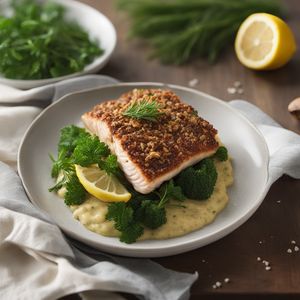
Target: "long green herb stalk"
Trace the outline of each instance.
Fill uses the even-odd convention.
[[[153,47],[152,57],[159,57],[162,63],[181,64],[187,61],[192,57],[202,57],[207,59],[212,62],[221,54],[226,46],[232,42],[239,27],[246,17],[253,13],[260,12],[266,12],[275,15],[282,15],[282,9],[279,2],[275,0],[169,0],[165,1],[155,0],[118,0],[118,4],[119,8],[127,11],[132,19],[132,25],[130,33],[130,37],[140,37],[148,40]]]

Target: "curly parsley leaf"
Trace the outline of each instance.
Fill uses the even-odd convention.
[[[127,243],[132,243],[136,241],[143,233],[144,229],[134,218],[134,213],[132,207],[128,206],[125,202],[117,202],[115,203],[111,203],[108,207],[108,212],[106,216],[106,220],[113,220],[115,223],[115,228],[121,232],[120,241]]]
[[[64,198],[65,204],[69,206],[72,205],[78,205],[82,204],[85,200],[87,195],[87,192],[79,181],[75,173],[73,173],[69,178],[65,185],[66,189],[66,192]]]
[[[122,173],[118,164],[117,160],[117,156],[111,154],[106,157],[106,158],[99,161],[98,164],[99,168],[105,171],[106,171],[106,173],[110,175],[114,175],[118,177],[122,175]]]
[[[99,162],[99,160],[104,159],[110,152],[107,146],[96,137],[91,135],[82,128],[73,125],[69,125],[61,129],[58,147],[58,158],[56,159],[50,155],[50,157],[53,163],[51,173],[52,178],[58,178],[56,183],[53,187],[49,188],[50,192],[57,191],[65,186],[66,192],[64,196],[65,202],[68,205],[79,205],[86,199],[87,193],[79,181],[76,175],[74,164],[78,164],[83,166],[87,166]]]
[[[175,184],[173,180],[169,180],[160,187],[158,193],[160,197],[160,201],[158,205],[161,207],[165,206],[168,201],[171,200],[175,200],[182,201],[186,199],[186,197],[182,190],[182,189],[180,186],[176,185]]]
[[[86,132],[84,128],[81,128],[74,125],[63,127],[60,132],[60,137],[58,145],[58,152],[65,151],[67,156],[69,157],[73,152],[75,148],[80,140],[89,136],[91,135],[87,132]]]
[[[82,166],[85,167],[89,166],[89,165],[98,163],[99,161],[102,157],[106,157],[110,152],[108,147],[105,143],[101,142],[97,136],[93,136],[89,135],[78,140],[78,142],[76,146],[72,155],[72,158],[74,163]]]

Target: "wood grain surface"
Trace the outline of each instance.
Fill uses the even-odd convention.
[[[300,299],[300,252],[287,253],[287,249],[292,247],[291,241],[295,240],[300,248],[300,182],[285,176],[273,185],[261,206],[253,216],[237,230],[219,241],[202,248],[183,254],[154,260],[160,264],[171,269],[186,272],[198,272],[200,278],[193,286],[191,299],[258,299],[262,298],[283,299]],[[269,72],[256,72],[246,69],[237,61],[232,46],[214,66],[201,59],[180,67],[161,65],[157,60],[149,61],[147,57],[150,48],[142,41],[127,39],[129,21],[126,14],[117,10],[114,1],[96,0],[81,0],[106,14],[116,27],[118,38],[117,48],[110,61],[101,73],[115,77],[123,81],[145,81],[173,83],[188,86],[189,81],[195,78],[199,81],[195,88],[226,101],[239,98],[245,99],[255,104],[271,116],[284,127],[299,133],[300,129],[300,122],[288,113],[287,106],[292,99],[300,96],[300,56],[299,51],[287,66],[278,70]],[[287,8],[289,13],[288,22],[295,33],[298,45],[300,45],[300,6],[297,0],[282,1]],[[236,81],[241,81],[245,93],[241,95],[231,95],[226,91]],[[226,277],[230,278],[230,284],[223,283],[222,288],[213,289],[212,285],[217,281],[223,281]],[[257,256],[270,262],[271,270],[265,270],[265,265],[257,260]],[[76,299],[75,295],[67,299]]]

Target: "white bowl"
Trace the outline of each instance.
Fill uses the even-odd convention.
[[[48,214],[57,224],[68,235],[97,249],[119,255],[137,257],[157,257],[178,254],[204,246],[225,236],[240,226],[252,215],[262,202],[268,190],[267,182],[268,178],[268,166],[269,152],[264,139],[260,133],[244,116],[224,102],[213,97],[195,90],[184,87],[159,83],[122,83],[114,85],[67,95],[55,102],[41,113],[33,123],[26,133],[19,149],[18,168],[25,189],[32,203]],[[221,139],[227,147],[232,158],[234,174],[234,183],[229,189],[229,196],[230,200],[226,208],[219,214],[214,222],[201,229],[179,237],[165,240],[155,240],[139,241],[133,244],[123,244],[117,238],[105,237],[90,231],[73,218],[71,211],[57,195],[48,192],[49,186],[53,185],[53,180],[50,175],[51,165],[49,153],[56,154],[60,128],[71,124],[80,125],[80,116],[97,104],[108,99],[114,99],[134,88],[165,88],[172,89],[181,99],[194,107],[200,114],[217,128]]]
[[[52,0],[52,1],[62,5],[67,8],[66,15],[67,19],[76,21],[79,25],[89,33],[91,39],[99,40],[99,46],[105,51],[102,55],[98,57],[90,64],[85,67],[82,71],[59,77],[36,80],[30,80],[8,79],[0,75],[0,83],[15,87],[17,88],[26,89],[37,87],[74,77],[86,74],[95,73],[101,69],[108,61],[114,50],[116,45],[116,32],[114,26],[107,17],[95,9],[83,3],[72,0]],[[0,12],[7,11],[9,1],[5,0],[0,3]]]

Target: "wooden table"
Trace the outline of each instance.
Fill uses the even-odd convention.
[[[221,298],[240,299],[241,295],[250,299],[256,299],[269,297],[284,298],[294,295],[295,299],[300,299],[300,252],[287,253],[287,248],[294,248],[290,241],[295,240],[300,248],[300,182],[285,176],[273,185],[260,208],[248,221],[235,231],[219,241],[191,252],[170,257],[156,259],[154,260],[164,266],[178,271],[199,273],[199,279],[193,286],[191,291],[192,299],[208,299]],[[96,0],[81,0],[98,9],[110,18],[117,30],[118,42],[116,50],[109,63],[101,72],[124,81],[151,81],[173,83],[187,86],[190,80],[196,78],[200,82],[194,87],[197,89],[227,101],[238,98],[246,99],[258,106],[286,128],[299,133],[300,129],[300,122],[290,115],[287,110],[288,103],[294,98],[300,95],[300,57],[299,52],[288,65],[282,69],[270,72],[254,72],[243,67],[236,59],[233,49],[229,49],[217,63],[213,65],[200,60],[181,67],[161,65],[158,61],[151,61],[147,60],[148,47],[142,41],[129,41],[126,37],[128,30],[128,22],[127,15],[117,10],[114,5],[114,1]],[[300,45],[300,4],[295,0],[285,0],[285,4],[290,10],[289,22]],[[227,89],[236,81],[241,81],[244,91],[243,95],[229,95]],[[218,289],[213,289],[212,285],[217,281],[223,281],[227,276],[231,282]],[[262,262],[257,262],[257,256],[270,262],[272,269],[267,272]]]

